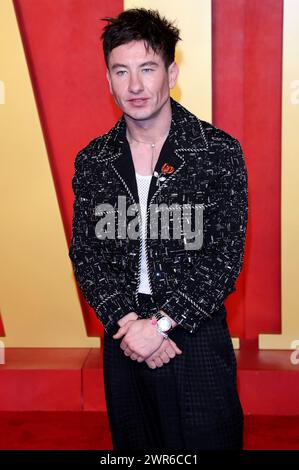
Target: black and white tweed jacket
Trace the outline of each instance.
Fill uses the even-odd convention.
[[[149,236],[149,219],[146,246],[151,289],[156,302],[155,308],[161,308],[182,327],[191,333],[198,329],[202,321],[211,318],[224,308],[223,301],[235,288],[235,282],[242,268],[247,221],[248,204],[247,191],[247,173],[241,148],[237,140],[223,131],[206,122],[199,119],[171,98],[172,118],[170,133],[162,149],[155,169],[160,176],[163,164],[168,163],[173,170],[158,181],[156,177],[152,177],[149,193],[147,212],[153,204],[165,206],[191,204],[191,218],[196,204],[203,208],[203,242],[200,249],[186,249],[184,234],[179,238],[161,236],[162,222],[156,239]],[[69,254],[72,261],[77,282],[87,301],[94,309],[106,332],[111,336],[116,330],[118,320],[130,311],[138,312],[138,288],[140,277],[141,253],[141,239],[129,237],[99,238],[96,233],[96,225],[102,217],[95,208],[100,204],[107,203],[114,209],[110,225],[120,229],[119,195],[125,197],[126,209],[134,207],[138,209],[139,200],[134,166],[128,143],[125,136],[126,124],[123,116],[108,133],[93,140],[78,153],[75,162],[75,172],[72,183],[75,196],[73,218],[73,229]],[[135,217],[140,224],[140,212],[136,211]],[[169,211],[169,222],[174,222]]]

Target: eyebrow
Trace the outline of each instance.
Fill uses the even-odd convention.
[[[141,64],[141,67],[148,66],[159,66],[159,64],[157,62],[153,61],[148,61],[146,62]]]
[[[159,64],[157,62],[153,61],[148,61],[141,64],[140,67],[149,66],[159,66]],[[119,63],[115,63],[111,68],[113,70],[117,68],[126,68],[128,67],[124,64]]]

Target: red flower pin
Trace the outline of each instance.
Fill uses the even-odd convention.
[[[170,174],[173,173],[174,169],[174,167],[168,163],[164,163],[161,169],[162,173],[166,174]]]
[[[169,163],[164,163],[161,169],[160,175],[157,171],[154,171],[154,175],[157,179],[156,185],[158,185],[160,189],[160,182],[162,182],[166,180],[166,176],[162,176],[164,175],[173,173],[175,169],[174,169],[173,165],[172,167]]]

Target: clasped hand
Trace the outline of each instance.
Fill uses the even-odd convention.
[[[132,360],[136,360],[139,362],[145,361],[150,368],[162,367],[164,363],[167,363],[178,354],[182,353],[174,341],[169,338],[165,339],[151,323],[151,319],[142,319],[138,320],[134,319],[128,321],[120,327],[117,333],[112,337],[115,339],[123,338],[120,345],[125,355],[129,356]]]

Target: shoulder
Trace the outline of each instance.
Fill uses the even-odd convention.
[[[99,176],[103,171],[96,171],[99,167],[99,163],[101,160],[101,156],[109,139],[112,130],[102,135],[96,137],[91,140],[83,147],[78,151],[75,157],[74,164],[74,172],[72,180],[72,185],[74,193],[77,194],[78,191],[82,191],[86,189],[92,185],[94,180],[96,176],[95,175]]]
[[[209,161],[216,163],[217,161],[220,166],[234,166],[232,167],[244,166],[244,157],[241,145],[238,139],[224,130],[217,127],[209,122],[199,119],[198,120],[199,126],[204,137],[206,144],[209,157]]]
[[[231,175],[237,176],[239,181],[245,182],[247,179],[247,170],[243,151],[240,143],[238,139],[225,131],[216,127],[206,122],[202,122],[209,142],[209,149],[213,157],[216,156],[216,164],[220,172],[224,177],[228,177]],[[214,160],[213,158],[209,160]]]
[[[84,166],[88,165],[92,166],[101,162],[104,162],[111,154],[115,149],[115,144],[117,140],[122,133],[124,129],[124,120],[123,115],[117,122],[114,127],[104,134],[94,138],[88,144],[78,151],[77,155],[75,159],[75,168],[78,169]]]
[[[239,142],[234,136],[219,128],[209,122],[199,119],[201,125],[207,141],[209,146],[216,147],[230,148],[234,148],[240,146]]]
[[[203,133],[207,148],[207,165],[212,166],[217,165],[223,171],[227,171],[231,170],[238,171],[246,171],[243,151],[240,142],[236,137],[208,122],[200,119],[198,119],[198,123],[202,133]]]
[[[78,151],[75,160],[75,170],[79,170],[99,160],[100,155],[105,147],[105,145],[109,139],[109,137],[111,130],[104,134],[94,138],[86,145]]]
[[[216,151],[218,152],[224,150],[240,150],[241,147],[239,141],[232,135],[209,122],[202,119],[175,101],[173,106],[177,113],[178,118],[181,122],[189,135],[194,142],[198,142],[200,144],[205,143],[206,147],[213,152]]]

